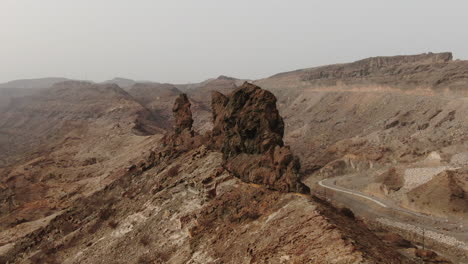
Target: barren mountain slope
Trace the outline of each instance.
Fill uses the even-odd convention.
[[[173,102],[177,96],[181,93],[174,85],[169,84],[147,83],[136,83],[128,89],[128,93],[140,103],[153,113],[153,115],[156,119],[156,122],[162,127],[166,128],[170,128],[172,121],[172,116],[171,109]]]
[[[20,223],[32,221],[51,214],[69,206],[69,202],[76,198],[99,189],[118,175],[118,170],[140,155],[146,140],[152,139],[146,136],[162,130],[154,122],[151,113],[116,85],[95,85],[87,83],[67,82],[55,86],[36,95],[17,99],[11,108],[1,114],[0,125],[1,160],[0,169],[0,221],[0,231]]]
[[[411,208],[415,208],[424,212],[441,216],[445,216],[449,214],[464,216],[468,215],[468,173],[459,171],[444,171],[425,184],[419,186],[407,193],[407,198],[405,202],[407,207]]]
[[[131,88],[131,87],[137,83],[136,81],[129,79],[117,77],[103,82],[101,83],[104,84],[115,84],[122,88],[126,90]]]
[[[363,223],[355,220],[352,213],[335,209],[307,194],[280,192],[266,188],[272,182],[258,181],[261,185],[245,183],[228,172],[230,162],[238,156],[264,154],[265,163],[269,159],[268,153],[284,148],[282,143],[271,141],[266,145],[258,139],[265,137],[270,139],[278,134],[270,128],[276,126],[275,116],[266,116],[267,120],[255,132],[237,137],[226,129],[219,134],[223,154],[209,149],[218,147],[210,142],[216,139],[211,137],[205,139],[192,130],[193,122],[188,99],[182,95],[177,98],[174,108],[176,126],[173,132],[166,134],[159,145],[154,142],[154,151],[143,156],[144,160],[124,170],[118,179],[97,193],[75,201],[69,209],[41,223],[38,230],[21,239],[3,239],[5,244],[0,250],[4,260],[16,263],[415,263],[397,252],[394,247],[385,244],[367,229]],[[243,109],[229,108],[243,101],[247,107],[267,107],[277,100],[269,97],[269,93],[251,85],[246,84],[230,96],[226,105],[227,117],[218,121],[224,128],[231,120],[241,125],[239,132],[250,130],[250,125],[241,120],[261,120],[262,111],[251,111],[246,115],[229,114]],[[265,179],[291,182],[295,181],[287,171],[289,158],[285,155],[276,165],[278,170],[264,171]],[[246,147],[230,151],[225,148],[238,144]]]
[[[27,95],[31,95],[35,93],[41,89],[33,89],[25,88],[21,89],[15,88],[0,88],[0,111],[5,111],[6,109],[9,105],[13,98],[27,96]]]
[[[63,135],[77,128],[86,129],[90,123],[94,126],[117,125],[130,129],[134,128],[142,133],[147,132],[153,132],[159,129],[154,124],[141,122],[139,120],[151,119],[151,113],[137,102],[127,93],[115,85],[95,85],[90,83],[70,81],[58,84],[51,88],[42,91],[34,95],[15,99],[10,108],[1,113],[0,126],[0,145],[6,149],[0,153],[3,162],[6,157],[10,158],[26,149],[32,150],[33,146],[43,143],[51,144],[56,139],[62,139]]]
[[[331,151],[323,151],[341,140],[348,139],[331,150],[332,155],[342,148],[351,148],[350,143],[357,148],[383,147],[402,152],[397,154],[383,150],[377,150],[377,156],[400,159],[412,158],[430,151],[463,142],[466,138],[466,99],[457,95],[465,92],[468,79],[468,61],[451,61],[451,53],[409,56],[381,57],[367,59],[353,63],[320,67],[275,75],[269,78],[256,81],[256,83],[278,94],[280,110],[286,119],[286,136],[288,141],[306,156],[311,155],[308,166],[322,166],[337,156],[325,155]],[[439,92],[453,89],[454,93],[439,94]],[[311,75],[316,77],[306,79]]]
[[[347,89],[355,87],[360,88],[368,86],[371,88],[399,88],[405,90],[418,88],[427,89],[425,88],[433,89],[439,92],[454,91],[460,92],[466,94],[465,88],[467,84],[468,72],[468,61],[452,61],[453,57],[451,53],[429,53],[417,55],[385,57],[377,57],[365,59],[351,63],[324,66],[290,72],[282,73],[258,81],[259,84],[272,89],[277,88],[283,90],[287,88],[291,88],[296,89],[332,87],[338,87],[342,89]]]
[[[284,115],[286,127],[285,133],[286,141],[301,158],[306,172],[313,173],[316,179],[364,171],[368,169],[398,165],[404,169],[409,169],[405,180],[418,182],[423,175],[411,173],[412,168],[428,167],[453,168],[468,166],[468,160],[465,155],[468,139],[468,97],[468,61],[453,61],[450,53],[403,56],[370,58],[352,63],[326,66],[279,74],[254,82],[278,95],[280,112]],[[391,197],[400,202],[407,192],[398,192]],[[421,205],[413,204],[412,209],[428,212]],[[366,180],[370,184],[377,182],[376,174]],[[435,156],[437,160],[429,164],[422,162]],[[444,200],[448,209],[452,207],[451,200]],[[356,186],[361,190],[371,190],[363,186]]]
[[[14,98],[32,95],[39,92],[44,89],[51,88],[54,84],[62,82],[69,81],[69,79],[63,78],[42,78],[38,79],[26,79],[16,80],[5,83],[0,84],[0,111],[4,111],[9,104]]]
[[[55,78],[51,78],[27,79],[16,80],[5,83],[0,84],[0,88],[8,88],[29,89],[34,89],[49,88],[55,84],[62,82],[69,81],[71,81],[69,79],[65,78],[61,78],[59,77]]]
[[[21,240],[5,257],[14,257],[16,263],[88,263],[411,263],[389,247],[385,245],[362,224],[308,198],[293,194],[283,194],[268,190],[263,187],[245,184],[220,169],[221,155],[200,147],[181,156],[168,165],[158,166],[139,175],[131,174],[124,176],[104,190],[77,203],[74,208],[57,217],[33,234]]]
[[[24,158],[1,169],[0,196],[0,262],[8,260],[18,263],[412,263],[412,259],[396,253],[395,243],[385,244],[347,209],[336,210],[326,203],[308,194],[309,188],[301,183],[304,173],[318,179],[354,172],[381,171],[395,166],[400,177],[394,183],[388,179],[393,173],[376,178],[364,172],[355,187],[364,192],[369,185],[392,185],[396,190],[388,197],[401,202],[403,198],[391,196],[400,191],[420,190],[421,197],[412,204],[414,210],[424,210],[426,196],[434,193],[430,177],[419,175],[419,168],[435,171],[465,167],[468,107],[460,87],[464,82],[463,62],[452,62],[450,54],[430,54],[418,56],[370,59],[347,65],[326,66],[321,74],[305,78],[302,70],[257,81],[278,95],[279,114],[273,95],[249,83],[237,89],[238,81],[226,77],[210,80],[194,87],[183,87],[193,98],[180,95],[171,87],[141,86],[129,93],[114,85],[96,85],[75,82],[56,86],[43,94],[18,100],[17,107],[1,114],[0,126],[4,139],[16,138],[13,145]],[[167,100],[174,100],[175,130],[162,136],[150,134],[162,131],[156,121],[167,120],[167,101],[156,101],[161,92]],[[458,93],[458,99],[428,77],[435,72],[435,76],[453,76],[442,82]],[[410,242],[404,241],[398,247],[417,254]],[[219,89],[223,92],[234,91],[228,97],[216,92],[211,102],[209,93]],[[302,167],[293,153],[298,154],[305,162]],[[455,199],[440,199],[441,207]],[[462,193],[457,190],[456,195],[458,204]],[[24,150],[41,150],[26,155]],[[346,80],[347,87],[341,86],[340,79]],[[10,131],[20,131],[17,137]],[[194,108],[193,120],[190,105]]]

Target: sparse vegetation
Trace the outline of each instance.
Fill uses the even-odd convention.
[[[119,223],[117,221],[113,220],[112,220],[108,222],[108,226],[113,229],[116,229],[118,227]]]
[[[140,256],[138,260],[138,263],[141,264],[150,264],[154,263],[153,259],[149,254],[145,254],[145,255]]]
[[[355,215],[354,214],[349,208],[345,207],[341,208],[339,209],[341,210],[339,210],[341,214],[345,216],[350,218],[355,219]]]
[[[145,247],[149,245],[151,243],[151,239],[149,235],[143,235],[140,239],[139,241],[141,245],[145,246]]]
[[[113,215],[114,211],[114,210],[110,208],[107,208],[100,210],[99,215],[99,219],[101,220],[105,220],[103,221],[107,220]]]
[[[179,174],[180,166],[181,168],[180,164],[178,164],[172,167],[168,170],[167,175],[169,177],[174,177],[178,175]]]
[[[60,263],[55,255],[57,251],[52,242],[44,242],[40,248],[40,251],[34,255],[30,258],[31,262],[35,264],[58,264]]]
[[[98,221],[92,225],[88,230],[89,235],[90,234],[93,234],[97,232],[100,228],[102,224],[102,222],[100,221]]]

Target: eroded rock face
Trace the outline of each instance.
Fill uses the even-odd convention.
[[[187,130],[191,131],[192,129],[193,122],[192,113],[190,109],[191,105],[186,94],[180,94],[178,98],[176,99],[173,107],[173,111],[175,119],[175,133],[177,134],[181,134],[183,130]]]
[[[298,158],[293,155],[289,147],[285,147],[283,142],[284,128],[284,123],[276,107],[276,98],[273,94],[250,83],[246,83],[231,94],[226,96],[218,92],[212,92],[213,130],[205,136],[201,136],[192,130],[193,121],[189,101],[186,95],[182,94],[176,99],[173,109],[175,123],[174,132],[165,136],[163,140],[165,147],[153,160],[145,163],[155,164],[165,159],[175,157],[181,153],[197,147],[208,141],[210,147],[223,153],[223,166],[237,177],[247,182],[265,185],[269,188],[285,192],[294,192],[307,193],[310,189],[300,182],[300,163]]]
[[[228,97],[214,91],[212,95],[213,121],[212,142],[223,154],[224,166],[232,173],[243,180],[248,182],[265,185],[273,189],[286,192],[308,192],[308,188],[300,182],[300,163],[297,157],[293,155],[289,148],[284,146],[283,138],[284,132],[284,123],[276,107],[276,98],[272,93],[250,83],[245,83]]]
[[[252,84],[246,83],[243,86],[235,90],[228,98],[222,99],[218,94],[213,97],[214,126],[213,130],[222,135],[224,139],[221,149],[225,158],[229,158],[237,155],[241,153],[254,154],[262,154],[277,146],[283,146],[284,123],[276,107],[276,97],[271,93]]]

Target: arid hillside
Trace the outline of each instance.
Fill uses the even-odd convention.
[[[203,136],[192,130],[193,121],[189,101],[185,95],[178,96],[173,107],[175,125],[174,130],[166,133],[163,138],[152,142],[150,151],[140,156],[142,160],[122,169],[119,177],[97,192],[75,200],[68,209],[49,216],[33,224],[26,222],[3,231],[0,252],[3,262],[24,263],[415,263],[415,258],[397,252],[400,247],[383,242],[349,211],[336,209],[309,194],[306,189],[283,188],[287,186],[300,186],[300,172],[291,167],[294,162],[288,148],[282,143],[282,127],[279,115],[268,115],[254,109],[269,109],[277,112],[275,106],[276,98],[270,93],[250,84],[245,84],[226,97],[225,104],[212,103],[219,107],[216,113],[226,118],[217,119],[213,132]],[[252,174],[229,165],[247,156],[253,159],[263,160],[265,166]],[[252,131],[249,122],[262,122],[256,130]],[[28,227],[30,232],[23,231],[23,237],[11,237]],[[241,124],[234,130],[229,129],[231,122]],[[276,165],[275,169],[269,169],[269,164]],[[244,113],[245,109],[255,110]]]
[[[10,103],[13,98],[21,97],[34,94],[43,89],[49,88],[55,84],[60,82],[69,81],[65,78],[42,78],[40,79],[28,79],[11,81],[9,82],[0,84],[0,111],[4,111],[5,109]]]
[[[15,98],[10,107],[1,113],[0,126],[1,135],[0,142],[5,151],[1,152],[3,162],[7,158],[14,158],[16,154],[27,150],[31,151],[35,145],[50,144],[56,139],[63,139],[63,135],[77,129],[86,130],[89,125],[97,127],[101,126],[117,125],[129,130],[134,129],[140,133],[152,133],[158,129],[157,125],[142,121],[152,119],[151,113],[126,92],[115,85],[97,85],[85,82],[70,81],[57,84],[52,87],[30,96]]]
[[[146,141],[151,139],[150,135],[157,134],[162,131],[154,120],[152,113],[137,102],[131,96],[116,85],[98,85],[82,82],[64,82],[30,96],[18,98],[5,111],[0,113],[0,196],[1,204],[0,208],[1,230],[14,226],[19,223],[30,222],[55,213],[70,206],[70,202],[77,197],[92,193],[114,179],[121,169],[133,159],[140,156],[142,152],[137,152]]]
[[[178,85],[142,82],[119,78],[101,84],[73,81],[59,83],[31,94],[13,95],[4,100],[0,121],[0,262],[21,263],[419,263],[444,263],[468,261],[467,199],[468,131],[468,62],[454,61],[451,53],[369,58],[352,63],[326,66],[283,73],[249,83],[223,76],[196,84]]]
[[[70,79],[64,78],[41,78],[37,79],[26,79],[16,80],[0,84],[0,88],[7,88],[28,89],[40,89],[49,88],[55,84],[62,82],[70,81]]]
[[[35,89],[30,89],[24,88],[26,89],[10,88],[0,88],[0,110],[3,111],[8,107],[13,98],[21,97],[33,94],[38,91]]]
[[[303,162],[303,169],[309,177],[308,185],[313,187],[323,178],[335,178],[338,185],[395,203],[405,209],[464,222],[467,218],[466,209],[466,177],[461,176],[468,166],[467,152],[468,130],[468,61],[453,61],[451,53],[369,58],[352,63],[326,66],[278,74],[255,83],[277,94],[280,112],[285,118],[285,140],[300,157]],[[384,182],[381,175],[396,167],[397,173],[387,174]]]
[[[182,93],[173,85],[169,84],[147,83],[136,83],[128,89],[128,93],[137,101],[151,112],[155,118],[155,120],[158,125],[167,129],[170,129],[172,125],[172,114],[171,110],[173,102],[177,96]]]
[[[468,61],[453,60],[453,55],[450,53],[428,53],[417,55],[385,57],[376,57],[365,59],[351,63],[330,65],[277,74],[268,78],[257,81],[267,87],[276,88],[283,90],[289,88],[298,89],[331,87],[340,88],[344,90],[352,88],[363,88],[367,86],[371,88],[398,88],[403,90],[414,89],[431,89],[441,93],[448,92],[455,92],[466,93],[465,88],[467,84],[468,72],[467,73]]]

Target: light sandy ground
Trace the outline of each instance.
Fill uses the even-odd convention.
[[[428,182],[433,179],[434,176],[448,169],[450,169],[450,167],[446,166],[440,166],[438,167],[415,168],[410,168],[405,170],[404,175],[404,184],[403,188],[407,190],[411,190],[419,186]]]
[[[449,236],[436,232],[428,230],[424,230],[421,227],[405,223],[398,222],[384,218],[378,218],[377,221],[383,224],[395,227],[422,235],[424,234],[426,237],[431,238],[439,242],[464,250],[468,251],[468,243],[463,241],[457,240],[456,238]]]

